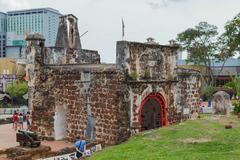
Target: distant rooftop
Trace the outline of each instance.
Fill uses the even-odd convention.
[[[48,7],[46,8],[40,8],[30,9],[20,10],[8,11],[7,14],[9,14],[22,13],[27,12],[32,12],[42,10],[47,10],[52,12],[61,14],[58,10]]]
[[[231,58],[227,60],[224,65],[226,67],[234,67],[239,66],[240,68],[240,59],[232,58]],[[212,66],[215,67],[220,67],[222,66],[224,62],[217,62],[216,60],[212,60]],[[193,65],[195,63],[189,62],[191,63],[186,64],[186,60],[178,60],[177,63],[177,65]]]
[[[6,13],[2,12],[0,12],[0,14],[2,14],[6,15]]]

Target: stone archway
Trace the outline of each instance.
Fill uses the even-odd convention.
[[[165,101],[163,97],[160,93],[151,93],[142,101],[139,110],[139,127],[141,131],[160,127],[165,126],[166,126],[167,121],[166,114],[166,106]]]
[[[57,106],[55,110],[54,121],[54,136],[55,140],[59,140],[63,139],[67,137],[67,115],[68,111],[66,107],[64,106]]]

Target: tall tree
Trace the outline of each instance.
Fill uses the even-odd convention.
[[[216,55],[217,60],[223,62],[221,68],[218,73],[219,75],[222,71],[226,61],[230,58],[234,56],[238,53],[240,53],[240,13],[239,13],[230,21],[227,22],[224,27],[225,30],[221,36],[219,36],[218,41],[218,53],[220,53]]]
[[[183,50],[186,50],[189,54],[187,60],[187,62],[193,62],[194,64],[201,65],[205,65],[207,68],[207,76],[202,75],[204,79],[207,84],[212,84],[213,80],[213,74],[211,68],[212,63],[211,63],[215,53],[216,49],[216,36],[218,35],[217,28],[216,26],[208,24],[207,22],[200,22],[198,25],[193,28],[190,28],[181,33],[180,32],[177,36],[177,40],[181,45]]]
[[[240,13],[232,19],[232,20],[227,22],[224,27],[225,30],[223,34],[219,37],[218,42],[219,40],[219,48],[220,52],[219,57],[218,55],[219,60],[223,60],[227,58],[229,58],[235,55],[240,52]]]

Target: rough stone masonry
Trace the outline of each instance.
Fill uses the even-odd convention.
[[[52,137],[56,139],[66,138],[72,142],[77,134],[84,135],[88,140],[93,141],[99,140],[104,142],[108,145],[116,144],[125,140],[132,134],[145,130],[169,125],[187,119],[191,117],[191,113],[197,110],[199,98],[200,78],[198,72],[177,68],[176,61],[178,45],[174,44],[164,45],[160,45],[152,41],[147,43],[143,43],[123,41],[117,41],[116,60],[116,64],[100,64],[100,56],[97,51],[82,49],[77,23],[77,18],[72,14],[60,17],[59,28],[55,47],[48,48],[44,47],[44,37],[38,34],[29,34],[26,38],[26,49],[27,73],[29,89],[29,106],[32,113],[32,130],[37,132],[46,137]]]

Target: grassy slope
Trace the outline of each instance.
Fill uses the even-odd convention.
[[[240,160],[240,120],[233,116],[229,117],[220,117],[205,116],[200,119],[196,120],[190,120],[180,124],[147,132],[143,132],[131,138],[126,142],[122,144],[106,148],[102,151],[94,154],[90,159],[91,160],[151,160],[220,160]],[[230,123],[228,122],[233,122],[233,129],[225,129],[224,125]]]

